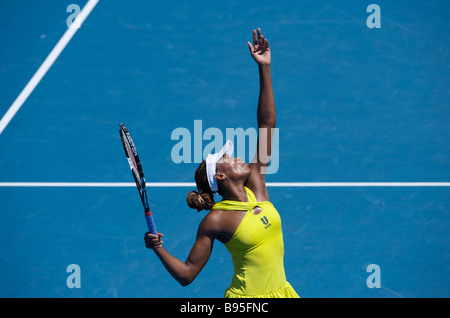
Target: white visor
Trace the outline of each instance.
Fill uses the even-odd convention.
[[[231,156],[233,152],[233,144],[231,140],[228,140],[219,152],[214,154],[209,154],[206,159],[206,170],[208,182],[212,192],[217,192],[218,190],[218,185],[216,180],[214,177],[216,173],[216,163],[222,158],[224,154]]]

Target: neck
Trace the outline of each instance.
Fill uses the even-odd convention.
[[[245,188],[243,184],[239,184],[241,185],[233,185],[229,187],[223,187],[222,191],[222,196],[224,200],[238,201],[241,202],[247,202],[248,200]]]

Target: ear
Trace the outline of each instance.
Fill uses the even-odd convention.
[[[216,172],[215,176],[214,177],[215,180],[220,181],[224,181],[222,180],[226,179],[226,175],[224,173],[220,172]]]

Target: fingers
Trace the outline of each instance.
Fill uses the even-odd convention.
[[[161,237],[164,235],[158,232],[157,231],[157,235],[154,234],[149,232],[146,232],[144,238],[145,242],[145,246],[150,249],[158,248],[162,246],[163,240],[162,242]]]
[[[155,234],[148,232],[146,232],[145,235],[145,239],[160,239],[160,237],[163,237],[163,234],[159,232],[158,231],[156,236]]]
[[[265,39],[261,32],[261,28],[257,28],[257,30],[253,30],[253,46],[256,48],[252,51],[256,52],[262,49],[269,48],[269,44],[267,40],[268,39]]]
[[[261,44],[261,30],[259,27],[257,30],[253,30],[253,45],[255,46],[259,44]]]
[[[254,51],[254,49],[251,43],[249,42],[247,42],[249,47],[250,53],[253,53]]]
[[[266,48],[270,47],[269,46],[267,39],[263,37],[265,36],[261,35],[260,44],[264,46]]]

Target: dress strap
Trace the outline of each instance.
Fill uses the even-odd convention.
[[[228,210],[245,211],[252,210],[256,207],[269,203],[271,202],[257,202],[256,198],[252,191],[249,188],[245,187],[245,188],[247,195],[247,202],[243,202],[230,200],[223,200],[215,204],[212,209]]]
[[[247,195],[248,202],[255,203],[257,203],[257,200],[253,192],[247,187],[245,187],[245,188]]]

